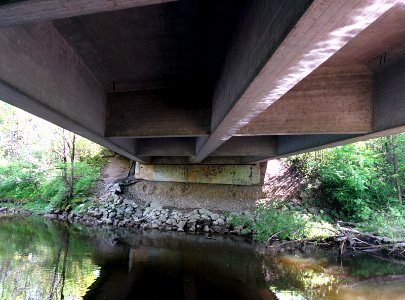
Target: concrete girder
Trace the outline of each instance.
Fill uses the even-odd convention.
[[[394,62],[389,66],[385,68],[382,66],[381,70],[375,73],[374,78],[374,121],[373,130],[377,132],[399,128],[405,126],[405,57]]]
[[[398,131],[405,128],[402,88],[405,50],[402,42],[405,37],[405,7],[392,0],[381,1],[365,0],[341,1],[324,0],[242,1],[216,1],[209,4],[205,1],[177,2],[140,8],[111,11],[106,1],[88,0],[81,13],[69,4],[53,9],[56,1],[34,0],[30,1],[13,1],[0,6],[0,17],[5,10],[22,5],[23,9],[9,12],[13,20],[27,24],[1,27],[2,22],[13,21],[8,17],[0,20],[0,98],[63,127],[73,131],[137,161],[158,164],[244,164],[364,139]],[[156,4],[167,1],[116,0],[117,6]],[[51,22],[36,22],[48,13],[49,20],[63,16],[69,11],[77,16]],[[30,19],[35,13],[36,5],[47,3],[49,10],[38,13],[39,19]]]
[[[381,66],[379,71],[374,74],[373,97],[374,101],[373,118],[373,132],[364,135],[352,134],[337,134],[333,135],[329,134],[299,135],[287,135],[278,137],[278,156],[258,157],[245,160],[251,163],[275,158],[279,158],[311,151],[319,150],[327,148],[356,142],[398,133],[405,131],[405,88],[404,84],[405,78],[405,57],[402,58],[392,62],[387,66]]]
[[[108,11],[118,10],[135,7],[149,5],[158,4],[175,1],[176,0],[116,0],[112,1],[108,0],[77,0],[73,1],[67,0],[59,0],[55,1],[45,0],[30,0],[28,1],[15,1],[4,4],[0,4],[0,27],[10,26],[34,22],[49,21],[65,18]]]
[[[262,41],[257,35],[254,43],[249,43],[250,39],[241,33],[241,37],[244,43],[244,47],[234,47],[236,53],[229,54],[229,58],[235,57],[234,62],[230,59],[226,62],[222,80],[219,81],[218,88],[213,100],[212,134],[207,138],[200,138],[197,144],[197,155],[191,158],[191,162],[197,162],[201,161],[237,132],[270,106],[304,78],[323,63],[352,39],[398,2],[394,0],[382,1],[365,0],[349,1],[315,0],[282,42],[280,36],[277,45],[280,44],[275,52],[270,57],[267,52],[260,53],[259,57],[265,64],[256,65],[260,71],[254,79],[246,85],[241,83],[239,76],[243,75],[243,79],[249,78],[248,74],[252,74],[251,63],[245,66],[243,65],[252,61],[240,59],[242,57],[258,57],[251,54],[258,48],[267,49],[256,45]],[[282,16],[281,25],[292,21],[300,15],[295,11],[290,11]],[[255,18],[250,22],[260,22],[261,13],[266,12],[266,7],[258,4]],[[234,87],[240,85],[242,89],[239,94],[232,91]],[[299,5],[305,5],[302,1]]]
[[[245,137],[234,136],[228,140],[224,143],[212,153],[211,152],[211,157],[222,156],[238,156],[242,157],[247,156],[273,156],[277,155],[277,138],[274,136],[243,136]]]
[[[277,138],[274,136],[244,136],[242,137],[234,137],[230,139],[222,145],[217,150],[212,153],[211,158],[226,157],[260,156],[273,156],[277,155]],[[136,148],[135,155],[140,157],[147,156],[161,157],[165,156],[178,157],[185,157],[195,155],[195,138],[186,138],[142,138],[136,139]]]
[[[148,162],[134,155],[135,144],[133,140],[104,139],[105,92],[103,88],[77,55],[50,23],[39,23],[32,25],[22,25],[4,28],[0,28],[0,96],[2,100],[34,114],[62,127],[66,128],[109,148],[127,157],[141,161]]]
[[[141,138],[136,140],[136,146],[135,155],[140,156],[161,156],[184,157],[190,156],[195,154],[195,138]]]
[[[134,92],[127,92],[107,93],[107,100],[106,122],[105,137],[157,137],[161,136],[170,137],[203,136],[207,136],[209,132],[210,112],[210,108],[198,107],[191,106],[187,107],[178,103],[180,97],[185,96],[170,95],[160,90],[150,90],[152,91]]]
[[[372,131],[373,115],[372,80],[372,73],[362,65],[357,68],[350,66],[342,68],[330,68],[320,67],[304,79],[277,101],[240,130],[237,135],[269,135],[320,134],[324,133],[333,134],[344,134],[367,133]]]

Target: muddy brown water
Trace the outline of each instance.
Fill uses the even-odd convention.
[[[92,228],[56,222],[35,217],[23,217],[1,216],[0,221],[0,299],[175,299],[400,299],[405,299],[405,265],[400,262],[377,258],[361,253],[347,254],[338,262],[335,252],[317,249],[304,253],[289,251],[283,254],[274,255],[258,253],[256,243],[232,236],[216,237],[167,232]]]

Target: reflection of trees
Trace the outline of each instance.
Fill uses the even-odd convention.
[[[41,219],[0,218],[0,240],[5,242],[0,242],[0,299],[42,299],[80,299],[97,276],[97,268],[91,260],[93,249],[85,244],[78,234],[71,234],[71,229],[61,223],[47,222]]]
[[[48,299],[49,300],[57,299],[58,290],[60,284],[60,299],[64,299],[64,290],[66,275],[66,267],[68,254],[69,244],[69,231],[64,231],[61,236],[61,244],[54,263],[55,267],[52,275],[51,290]],[[59,271],[59,267],[62,259],[62,265],[60,273]],[[63,256],[61,260],[61,258],[63,251]]]
[[[384,282],[403,280],[402,276],[391,277],[390,274],[401,274],[405,273],[405,266],[381,260],[366,254],[360,253],[353,256],[343,256],[342,261],[336,262],[336,252],[314,251],[308,255],[294,253],[289,255],[283,255],[265,256],[263,263],[264,272],[272,291],[276,292],[279,296],[284,295],[299,295],[307,297],[310,299],[332,299],[345,290],[349,286],[353,286],[365,284],[369,281],[374,282],[379,280]]]
[[[324,257],[310,258],[308,259],[295,256],[267,256],[264,261],[263,266],[267,279],[271,287],[271,289],[279,295],[296,295],[294,296],[304,295],[312,299],[323,299],[335,285],[341,281],[340,271],[338,269],[328,268],[327,262]]]

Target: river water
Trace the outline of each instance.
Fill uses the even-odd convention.
[[[365,254],[347,255],[337,261],[335,251],[315,250],[305,253],[287,251],[283,254],[271,255],[259,254],[255,249],[256,245],[249,241],[234,237],[213,237],[180,233],[91,228],[46,220],[41,218],[0,216],[0,299],[192,299],[399,299],[405,299],[405,265],[400,262],[379,259]]]

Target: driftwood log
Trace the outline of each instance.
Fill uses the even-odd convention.
[[[313,244],[330,247],[337,247],[338,251],[338,256],[342,255],[344,251],[348,250],[355,251],[361,251],[379,255],[390,256],[402,259],[405,259],[405,240],[394,240],[389,238],[368,233],[361,232],[352,228],[341,227],[334,230],[333,235],[323,239],[305,239],[282,241],[277,237],[277,233],[274,234],[268,239],[266,248],[273,249],[279,249],[288,246],[297,248],[300,250],[305,250],[305,247],[309,244]]]

